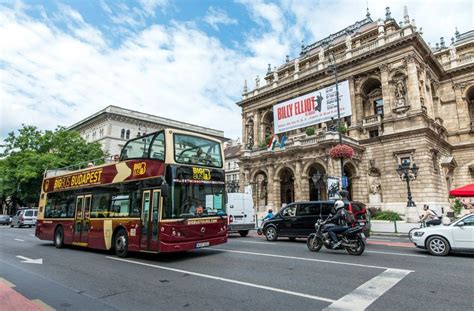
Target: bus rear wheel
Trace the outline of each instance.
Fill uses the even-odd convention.
[[[62,248],[64,245],[64,232],[62,227],[60,225],[55,231],[54,240],[54,244],[56,248]]]
[[[128,239],[127,232],[123,229],[119,229],[115,237],[114,245],[115,249],[115,252],[118,257],[124,258],[128,256]]]

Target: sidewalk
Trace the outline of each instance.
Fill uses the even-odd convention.
[[[395,226],[393,222],[389,221],[371,220],[371,230],[372,234],[377,235],[377,234],[384,235],[394,235],[407,236],[408,232],[413,228],[419,228],[420,224],[418,223],[407,223],[403,221],[397,221],[396,224],[397,229],[397,233],[395,233]]]

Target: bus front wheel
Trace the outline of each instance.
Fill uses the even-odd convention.
[[[54,244],[56,248],[62,248],[64,245],[64,232],[62,227],[60,225],[55,231],[54,240]]]
[[[123,229],[119,229],[115,237],[115,241],[114,243],[116,256],[124,258],[127,257],[128,253],[128,239],[127,232]]]

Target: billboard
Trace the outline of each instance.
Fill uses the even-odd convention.
[[[333,118],[337,120],[337,111],[336,88],[335,84],[328,87],[297,97],[275,105],[273,108],[274,124],[274,130],[276,134],[329,121]],[[349,87],[348,81],[338,82],[340,111],[341,118],[352,115]]]

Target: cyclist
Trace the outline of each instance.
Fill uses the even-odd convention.
[[[421,218],[420,222],[426,221],[426,225],[427,227],[441,224],[441,219],[437,214],[435,211],[431,210],[427,204],[426,203],[423,207],[423,209],[425,213],[423,217]],[[427,222],[426,220],[429,218],[429,219]]]

